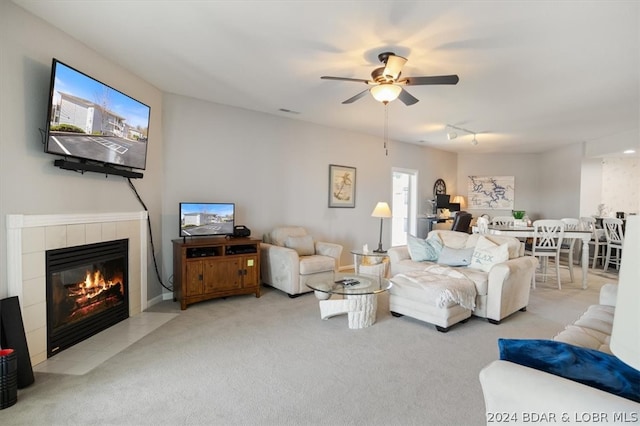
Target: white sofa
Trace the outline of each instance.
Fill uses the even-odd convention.
[[[507,421],[517,424],[534,423],[533,419],[522,417],[526,414],[547,414],[547,422],[540,418],[537,423],[590,424],[595,422],[609,424],[640,423],[640,404],[628,399],[570,380],[535,369],[504,360],[496,360],[481,370],[479,377],[484,397],[488,424]],[[553,340],[610,353],[609,344],[613,323],[616,299],[616,284],[607,284],[601,288],[599,304],[590,306],[580,318],[555,336]],[[603,419],[594,417],[598,415],[607,416]],[[495,416],[505,416],[510,418],[499,419]],[[568,416],[563,420],[563,413]]]
[[[556,335],[553,340],[559,341],[577,346],[598,350],[612,355],[609,345],[611,337],[616,302],[617,290],[617,284],[605,284],[600,290],[599,303],[591,306],[572,324],[566,326],[565,329]]]
[[[261,256],[261,279],[263,283],[278,289],[293,297],[313,291],[313,290],[305,285],[309,282],[317,282],[333,278],[334,272],[338,270],[341,254],[343,249],[342,245],[326,242],[316,241],[307,232],[305,228],[297,226],[284,226],[273,229],[270,233],[264,235],[260,250]]]
[[[530,284],[538,261],[530,256],[524,256],[524,245],[514,237],[485,235],[482,236],[496,244],[508,244],[508,260],[494,265],[488,272],[467,267],[453,268],[474,282],[476,290],[475,306],[473,310],[465,309],[453,302],[441,308],[432,300],[419,299],[416,294],[405,291],[408,283],[396,275],[412,271],[420,271],[438,262],[418,261],[412,260],[407,246],[397,246],[389,249],[390,271],[394,285],[389,291],[390,309],[395,316],[406,315],[435,325],[439,331],[447,331],[449,327],[473,315],[484,318],[496,324],[506,317],[519,310],[525,310],[529,300]],[[429,233],[427,238],[439,238],[444,246],[455,249],[474,248],[481,235],[445,230],[434,230]]]

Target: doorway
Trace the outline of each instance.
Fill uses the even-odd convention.
[[[417,182],[418,170],[392,168],[392,225],[391,246],[406,245],[408,233],[416,235],[417,205]]]

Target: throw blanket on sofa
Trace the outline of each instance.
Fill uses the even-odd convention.
[[[431,265],[423,270],[409,271],[396,276],[403,277],[410,281],[418,284],[436,300],[438,307],[445,307],[448,301],[456,303],[465,308],[471,310],[475,309],[476,288],[474,283],[460,272],[448,267],[437,265]]]

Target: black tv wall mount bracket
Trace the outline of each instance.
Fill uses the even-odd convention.
[[[95,164],[84,162],[69,161],[64,159],[54,160],[54,165],[62,169],[84,173],[85,171],[90,172],[101,173],[107,175],[116,175],[131,178],[142,178],[143,174],[139,172],[135,172],[130,170],[121,169],[101,164]]]

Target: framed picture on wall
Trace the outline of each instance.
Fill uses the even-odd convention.
[[[515,181],[514,176],[468,176],[468,204],[470,209],[505,209],[512,210],[514,207]]]
[[[356,168],[347,166],[329,164],[329,196],[328,207],[333,208],[355,208],[356,183]]]

